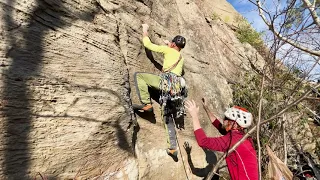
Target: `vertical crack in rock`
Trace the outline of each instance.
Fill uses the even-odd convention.
[[[125,101],[126,105],[125,106],[127,115],[131,118],[130,119],[128,123],[127,131],[133,131],[132,138],[132,151],[134,154],[134,156],[136,156],[135,151],[135,145],[137,133],[137,127],[138,125],[135,113],[132,106],[132,102],[130,94],[131,94],[130,77],[128,65],[127,60],[127,54],[128,50],[127,49],[128,39],[128,35],[124,25],[119,21],[117,21],[117,26],[116,39],[120,49],[121,49],[125,66],[124,69],[123,82],[122,86],[124,87],[124,92],[123,97]]]

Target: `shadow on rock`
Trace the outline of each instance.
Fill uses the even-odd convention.
[[[156,120],[155,116],[153,112],[140,112],[139,110],[135,110],[135,113],[141,118],[145,119],[154,124],[156,124]]]
[[[199,168],[195,167],[192,161],[191,154],[192,146],[190,146],[188,142],[185,142],[184,145],[184,149],[186,150],[188,157],[188,162],[190,167],[193,174],[199,177],[203,177],[205,180],[209,173],[212,169],[215,163],[216,164],[217,162],[217,158],[214,152],[210,150],[204,149],[203,149],[206,155],[206,161],[208,164],[207,166],[203,168]],[[214,175],[212,178],[212,180],[219,180],[219,176],[218,175]]]

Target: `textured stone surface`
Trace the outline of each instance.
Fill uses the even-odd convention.
[[[183,159],[179,155],[179,162],[175,162],[165,153],[166,139],[157,104],[155,102],[155,116],[137,115],[140,131],[134,134],[132,126],[127,130],[130,121],[135,120],[130,107],[131,101],[138,102],[133,81],[133,74],[137,71],[160,73],[146,56],[141,40],[141,25],[144,21],[150,25],[150,36],[153,42],[161,44],[163,39],[170,39],[177,34],[187,37],[187,45],[182,53],[185,59],[185,75],[189,89],[189,98],[195,99],[200,105],[200,97],[206,96],[215,112],[220,115],[232,101],[232,94],[229,82],[237,82],[243,71],[251,69],[249,59],[255,59],[257,53],[250,46],[241,44],[236,38],[233,31],[222,21],[209,19],[211,14],[222,9],[231,12],[230,16],[238,15],[226,1],[175,0],[177,1],[161,0],[32,0],[25,1],[8,0],[0,0],[1,11],[0,98],[1,131],[0,179],[30,179],[35,177],[39,171],[51,179],[71,179],[76,177],[80,179],[100,178],[113,179],[185,179],[185,170],[192,179],[202,178],[191,174],[186,154],[182,147],[183,142],[187,141],[193,146],[191,154],[194,166],[201,169],[208,165],[206,159],[207,153],[197,146],[189,119],[185,118],[185,129],[178,132],[178,137]],[[202,109],[201,122],[208,135],[217,135],[206,118]],[[155,59],[161,63],[161,55],[154,54]],[[256,62],[258,67],[262,65],[261,58]]]

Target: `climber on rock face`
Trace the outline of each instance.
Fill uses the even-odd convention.
[[[146,24],[142,24],[143,30],[143,45],[148,49],[152,51],[161,53],[164,55],[163,66],[162,72],[169,72],[173,73],[178,76],[182,75],[184,59],[179,52],[184,48],[186,43],[186,39],[179,35],[173,38],[172,42],[166,41],[167,46],[161,46],[153,44],[150,40],[148,36],[148,30],[149,26]],[[152,111],[153,109],[150,99],[150,95],[148,91],[148,87],[160,90],[159,89],[161,77],[158,75],[150,73],[143,73],[137,72],[139,73],[135,73],[135,81],[139,98],[142,104],[140,105],[134,105],[136,109],[140,109],[146,111]]]
[[[144,73],[139,72],[135,73],[134,77],[136,89],[139,98],[142,104],[133,104],[133,108],[136,110],[140,110],[149,112],[153,112],[153,107],[151,103],[150,97],[150,93],[148,92],[148,88],[152,88],[159,91],[164,92],[162,87],[164,76],[169,77],[170,75],[170,79],[182,79],[181,76],[183,71],[184,59],[181,55],[180,51],[185,47],[186,43],[186,39],[179,35],[175,36],[171,42],[165,40],[166,45],[157,45],[152,43],[148,36],[148,30],[149,26],[146,24],[142,24],[143,34],[143,45],[148,49],[155,52],[162,53],[164,57],[162,69],[162,74],[160,75],[149,73]],[[169,137],[168,138],[169,147],[167,151],[168,154],[175,156],[177,155],[176,138],[173,120],[166,120],[165,126]],[[161,105],[166,104],[166,103],[161,103]]]
[[[244,135],[244,129],[249,127],[252,122],[252,115],[244,108],[237,106],[231,107],[224,113],[225,117],[222,125],[220,122],[209,110],[204,99],[203,100],[203,105],[205,110],[209,116],[212,123],[219,131],[223,136],[219,137],[207,137],[205,133],[201,127],[198,116],[199,109],[194,101],[187,101],[185,106],[187,110],[191,116],[193,122],[194,132],[197,142],[200,147],[216,151],[224,152],[228,152],[232,146],[238,142]],[[252,139],[248,138],[241,143],[234,151],[227,155],[226,160],[231,179],[234,180],[258,180],[258,168],[256,152],[253,145]]]

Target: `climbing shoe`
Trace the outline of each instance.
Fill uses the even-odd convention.
[[[136,110],[141,110],[147,112],[152,112],[153,110],[153,108],[151,104],[143,104],[139,105],[137,104],[133,104],[133,109]]]
[[[178,160],[178,150],[176,149],[168,149],[166,150],[168,155],[172,157],[175,162],[179,161]]]
[[[176,149],[167,149],[167,153],[168,155],[177,156],[178,154],[178,150]]]

